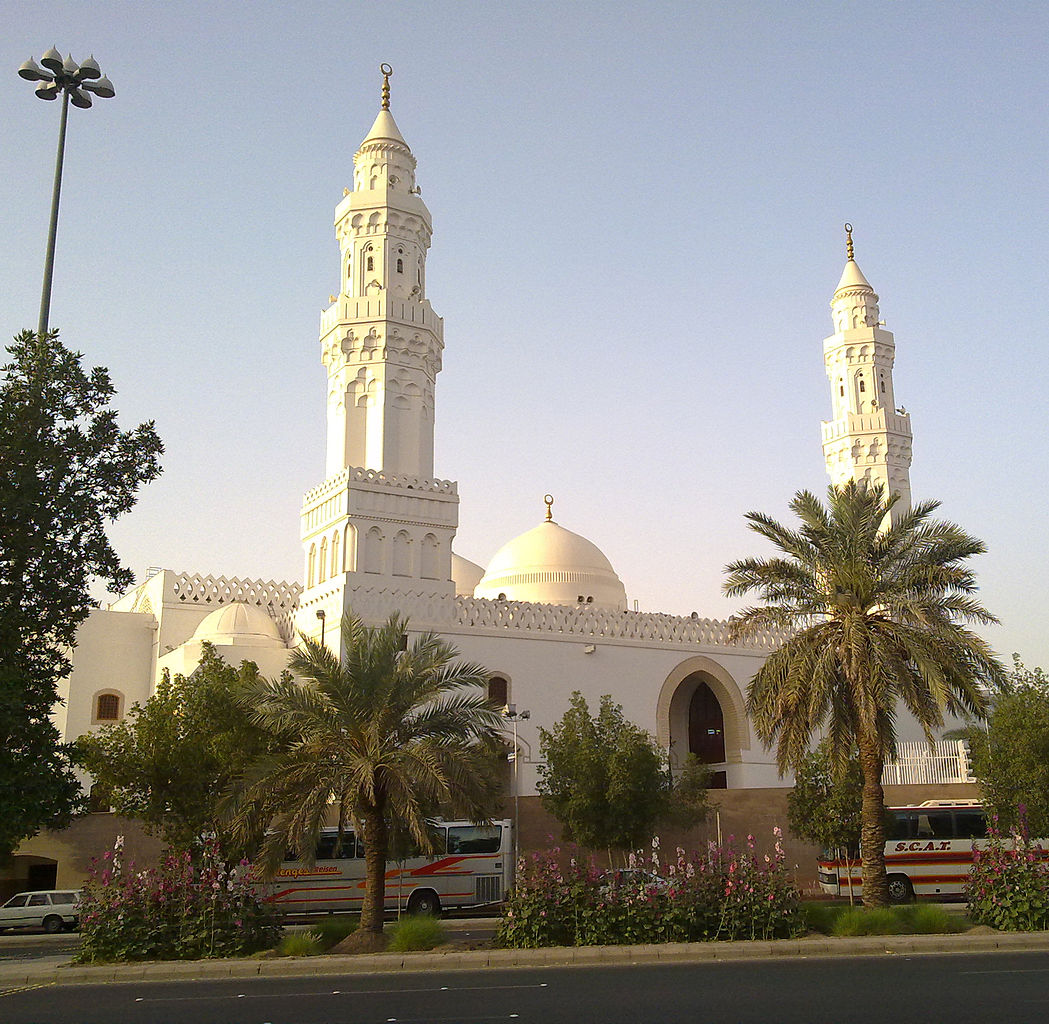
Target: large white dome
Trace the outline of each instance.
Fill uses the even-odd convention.
[[[484,576],[484,568],[478,565],[452,551],[451,564],[452,579],[455,585],[455,591],[458,596],[473,596],[475,588]]]
[[[626,610],[627,602],[624,585],[603,553],[587,539],[562,527],[550,519],[506,544],[493,557],[484,576],[474,591],[474,597],[564,605],[582,604],[620,610]]]
[[[286,647],[275,622],[263,609],[240,602],[231,602],[222,605],[207,615],[199,624],[192,639],[198,642],[207,641],[218,646]]]

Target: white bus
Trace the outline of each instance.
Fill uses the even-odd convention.
[[[405,909],[410,913],[438,914],[444,909],[482,907],[500,903],[512,881],[513,853],[511,822],[507,819],[478,825],[465,821],[441,821],[433,823],[439,839],[434,855],[413,854],[386,862],[385,905],[387,911]],[[271,882],[256,884],[264,900],[288,914],[360,912],[365,894],[365,865],[363,845],[350,829],[345,830],[340,844],[336,828],[325,828],[318,845],[315,864],[309,868],[300,860],[285,860]]]
[[[974,845],[979,848],[988,833],[985,812],[978,800],[931,800],[915,806],[888,808],[889,820],[886,830],[885,858],[890,900],[894,903],[909,902],[918,896],[960,897],[964,894],[971,866]],[[862,898],[862,877],[859,853],[846,857],[843,851],[825,851],[818,864],[818,877],[822,891],[831,895]],[[1045,848],[1045,841],[1036,841]]]

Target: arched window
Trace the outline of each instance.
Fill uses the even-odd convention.
[[[859,393],[865,393],[865,382],[862,376],[858,377]]]
[[[438,579],[439,543],[435,535],[427,534],[423,537],[421,556],[421,576],[425,579]]]
[[[398,258],[396,262],[396,269],[397,273],[403,273],[403,259]]]
[[[338,532],[332,535],[331,554],[331,575],[334,576],[343,570],[340,561],[340,540]]]
[[[325,580],[328,566],[327,563],[328,547],[327,538],[323,538],[320,545],[319,554],[319,564],[318,583],[323,583]]]
[[[407,532],[401,531],[396,534],[393,543],[393,575],[402,576],[411,576],[411,540]]]
[[[115,692],[104,692],[96,695],[93,718],[95,722],[115,722],[121,718],[122,704],[121,695]]]
[[[373,256],[369,255],[366,261],[366,267],[367,271],[374,271],[374,261]]]
[[[689,753],[696,755],[700,761],[706,764],[717,764],[725,761],[724,715],[718,698],[707,683],[700,682],[691,699],[688,712]]]
[[[356,530],[350,523],[345,527],[343,550],[344,548],[344,571],[351,572],[356,571],[356,559],[357,555],[356,551],[357,537]]]
[[[509,690],[509,684],[507,679],[501,676],[496,675],[489,678],[487,686],[487,698],[489,703],[498,708],[502,708],[508,704]]]
[[[384,537],[379,527],[372,527],[365,536],[365,560],[364,571],[370,573],[381,573],[383,569],[383,551]]]
[[[883,375],[880,379],[880,390],[883,395],[886,389],[885,386],[885,381]]]
[[[316,545],[311,545],[308,556],[307,563],[307,586],[310,587],[314,586],[316,582]]]

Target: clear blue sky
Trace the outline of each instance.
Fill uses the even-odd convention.
[[[479,562],[543,517],[542,494],[555,494],[557,521],[601,546],[642,609],[725,617],[735,607],[719,595],[724,563],[760,549],[741,519],[752,508],[784,516],[794,490],[826,488],[819,424],[831,411],[821,343],[831,330],[828,304],[843,264],[842,221],[854,223],[858,258],[897,342],[896,397],[913,415],[912,489],[989,544],[978,564],[985,602],[1004,622],[987,634],[1001,654],[1048,666],[1047,425],[1047,6],[1033,3],[111,3],[0,2],[0,6],[0,216],[0,335],[35,326],[59,111],[14,74],[21,61],[54,45],[80,59],[94,52],[118,96],[71,113],[52,317],[65,341],[112,371],[125,424],[154,417],[167,446],[164,475],[112,533],[124,558],[140,575],[149,565],[254,577],[301,579],[298,515],[301,494],[324,475],[324,376],[317,341],[319,313],[339,281],[331,213],[352,177],[352,156],[378,109],[380,61],[393,64],[393,111],[415,154],[435,229],[427,294],[446,322],[446,366],[437,383],[437,475],[460,481],[459,553]]]

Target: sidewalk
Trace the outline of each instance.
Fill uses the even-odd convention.
[[[1003,951],[1049,951],[1049,932],[835,938],[816,936],[788,940],[684,943],[627,946],[556,947],[533,950],[486,950],[283,958],[158,962],[97,966],[46,963],[0,964],[0,989],[54,984],[79,985],[182,980],[214,980],[230,978],[357,975],[419,971],[479,970],[488,968],[543,967],[610,964],[699,963],[713,961],[802,957],[909,955]]]

